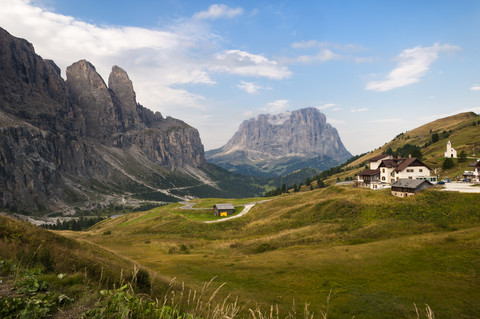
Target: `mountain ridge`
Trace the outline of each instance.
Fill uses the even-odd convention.
[[[205,152],[208,161],[234,172],[265,176],[275,176],[284,175],[301,168],[310,167],[322,170],[339,164],[352,156],[343,145],[336,129],[326,122],[326,116],[315,108],[305,108],[273,115],[269,114],[262,114],[241,123],[239,129],[223,147]]]
[[[227,187],[218,186],[226,176],[223,171],[205,162],[203,146],[198,131],[183,121],[168,117],[164,118],[159,112],[154,113],[137,102],[133,85],[126,72],[118,66],[113,67],[107,85],[91,63],[83,59],[68,66],[65,81],[60,75],[60,70],[53,61],[44,59],[35,53],[33,45],[26,40],[11,36],[5,29],[0,30],[0,206],[24,212],[61,211],[74,212],[79,209],[90,209],[129,204],[135,205],[142,200],[175,201],[198,196],[204,192],[218,196],[232,196]],[[238,196],[247,195],[239,189]]]

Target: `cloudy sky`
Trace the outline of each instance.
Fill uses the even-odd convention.
[[[337,128],[346,147],[355,155],[382,145],[399,133],[441,117],[466,111],[480,112],[480,0],[432,1],[336,0],[272,1],[257,0],[253,1],[141,0],[0,0],[0,26],[15,36],[26,38],[43,58],[53,59],[60,67],[64,76],[66,67],[81,59],[86,59],[96,66],[98,72],[107,80],[112,66],[117,65],[126,70],[134,84],[138,102],[151,109],[183,120],[198,129],[206,150],[222,146],[233,135],[242,121],[261,113],[277,113],[307,107],[316,107],[327,115],[327,121]]]

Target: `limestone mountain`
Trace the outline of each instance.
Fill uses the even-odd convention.
[[[66,69],[66,82],[61,76],[60,70],[53,61],[43,59],[35,53],[33,46],[25,40],[14,37],[0,27],[0,206],[27,212],[43,211],[71,211],[72,207],[97,208],[127,204],[134,204],[141,200],[174,201],[190,196],[198,196],[204,193],[215,196],[231,196],[227,186],[220,187],[223,170],[205,162],[204,150],[197,130],[182,121],[153,112],[137,103],[133,85],[126,72],[117,66],[113,67],[107,85],[92,64],[84,60],[75,63]],[[238,196],[246,195],[238,190]]]
[[[221,148],[206,152],[206,157],[208,161],[234,172],[251,175],[268,176],[275,176],[287,174],[293,171],[307,167],[311,167],[323,170],[343,162],[352,156],[345,148],[336,129],[326,122],[326,116],[315,108],[306,108],[288,112],[273,115],[263,114],[245,121],[241,124],[239,129],[229,141]]]

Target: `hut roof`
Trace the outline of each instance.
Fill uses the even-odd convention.
[[[399,179],[399,180],[392,184],[391,187],[399,187],[404,188],[415,189],[424,183],[428,183],[428,184],[432,185],[429,181],[425,180],[404,179]]]
[[[220,209],[218,210],[234,209],[234,206],[231,204],[216,204],[215,203],[214,208]]]

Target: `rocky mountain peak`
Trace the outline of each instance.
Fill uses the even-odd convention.
[[[32,45],[28,41],[11,36],[8,32],[0,28],[0,206],[33,211],[45,207],[54,210],[60,209],[68,201],[72,202],[85,199],[85,185],[93,184],[101,186],[108,198],[113,189],[131,194],[131,187],[137,190],[163,192],[157,184],[174,188],[177,181],[173,182],[166,177],[177,173],[182,184],[185,178],[195,185],[200,178],[193,173],[205,165],[203,147],[197,130],[183,122],[151,111],[137,103],[132,83],[126,72],[117,66],[113,67],[109,80],[109,88],[91,63],[85,60],[78,61],[67,68],[65,81],[60,75],[60,70],[53,61],[44,59],[36,54]]]
[[[345,149],[336,129],[326,122],[326,117],[317,108],[305,108],[289,112],[277,114],[262,114],[243,122],[239,129],[229,141],[220,149],[209,151],[205,155],[210,162],[226,168],[234,166],[243,166],[252,164],[262,171],[269,171],[277,169],[271,167],[273,162],[290,162],[295,163],[292,168],[302,168],[300,163],[319,157],[328,158],[328,164],[342,162],[351,157],[350,153]],[[325,160],[316,161],[323,164],[312,166],[319,169],[325,169]],[[308,165],[312,164],[311,160]]]
[[[137,107],[136,96],[134,91],[132,82],[129,77],[127,73],[121,68],[117,66],[113,66],[108,81],[108,85],[111,91],[113,92],[117,99],[119,108],[119,115],[122,122],[125,128],[133,128],[135,124],[139,122],[139,117],[137,111]]]
[[[112,134],[116,131],[116,121],[111,122],[116,118],[116,112],[113,100],[107,87],[101,76],[97,72],[94,66],[89,62],[85,60],[81,60],[68,67],[66,72],[67,78],[66,82],[68,86],[70,95],[74,103],[78,105],[82,110],[85,117],[86,134],[91,137],[104,139]]]

